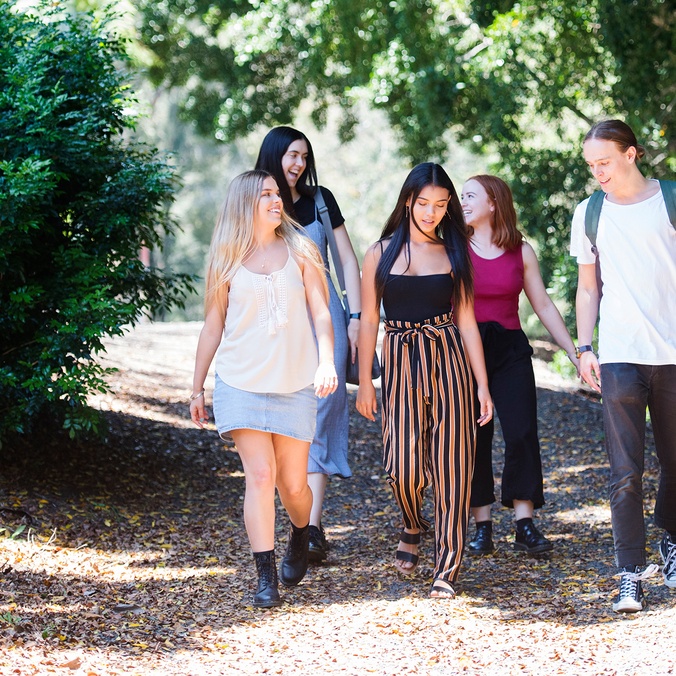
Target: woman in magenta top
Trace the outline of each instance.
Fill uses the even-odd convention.
[[[500,421],[505,443],[505,456],[501,490],[502,504],[515,510],[516,528],[515,549],[532,553],[548,551],[553,545],[533,524],[533,511],[544,504],[543,483],[537,425],[536,389],[531,359],[533,351],[520,324],[518,312],[520,292],[524,290],[534,312],[559,345],[564,348],[574,365],[578,366],[574,344],[556,307],[546,292],[535,253],[518,229],[511,191],[507,184],[496,176],[479,175],[466,180],[461,195],[463,214],[471,232],[470,254],[474,268],[475,313],[482,338],[491,395]],[[492,443],[494,427],[492,422],[477,429],[477,448],[471,491],[471,511],[477,531],[467,546],[470,554],[486,554],[493,551],[491,505],[495,500],[492,464]]]

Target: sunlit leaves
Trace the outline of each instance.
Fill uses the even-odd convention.
[[[39,420],[43,425],[61,422],[72,435],[97,429],[97,416],[83,407],[88,393],[105,389],[104,370],[93,361],[103,336],[120,334],[124,325],[133,324],[143,313],[181,303],[191,288],[188,276],[174,276],[144,266],[138,256],[142,247],[161,246],[163,232],[173,231],[165,210],[175,185],[172,169],[154,149],[128,142],[122,134],[133,127],[131,93],[120,69],[125,57],[123,41],[106,31],[105,22],[63,12],[59,3],[35,3],[25,14],[10,8],[12,2],[0,1],[0,271],[0,439],[10,432],[26,432]]]
[[[385,113],[397,134],[402,153],[414,162],[445,157],[449,129],[475,151],[499,156],[494,171],[513,183],[523,225],[545,253],[543,270],[546,280],[567,268],[567,237],[572,209],[592,186],[580,158],[579,142],[591,123],[602,117],[617,116],[627,119],[647,145],[650,172],[662,177],[676,166],[674,133],[676,88],[675,9],[661,0],[636,3],[594,0],[554,3],[544,0],[520,3],[509,0],[435,0],[358,2],[354,0],[313,1],[271,0],[220,3],[218,12],[207,10],[207,4],[168,0],[142,3],[141,36],[157,58],[151,73],[156,83],[184,86],[184,113],[204,133],[228,142],[258,128],[290,123],[302,101],[310,107],[314,122],[323,124],[328,106],[337,104],[343,111],[342,138],[349,139],[356,91]]]

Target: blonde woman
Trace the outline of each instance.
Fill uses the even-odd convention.
[[[258,586],[252,605],[267,608],[281,605],[274,551],[275,487],[291,521],[290,538],[278,577],[287,586],[297,585],[307,572],[309,523],[312,495],[306,476],[309,447],[315,432],[317,400],[333,393],[338,385],[333,359],[333,335],[323,263],[315,245],[304,236],[285,212],[276,181],[269,173],[257,170],[238,175],[230,185],[213,237],[209,255],[206,285],[205,322],[199,338],[190,407],[191,418],[200,428],[209,419],[205,407],[204,381],[215,356],[216,381],[213,398],[215,423],[220,436],[231,435],[241,459],[245,476],[244,519],[258,574]]]
[[[352,477],[348,461],[348,440],[349,424],[348,401],[345,377],[347,360],[355,361],[360,322],[360,274],[359,265],[339,206],[331,191],[318,183],[314,151],[309,139],[303,132],[288,126],[280,126],[270,130],[263,140],[255,168],[269,171],[277,180],[286,211],[303,227],[303,231],[317,244],[326,265],[329,290],[329,306],[334,332],[334,358],[339,376],[338,386],[335,393],[319,403],[315,437],[309,451],[308,482],[314,494],[310,520],[309,562],[319,563],[327,559],[329,548],[322,522],[323,504],[329,476]],[[345,289],[351,316],[347,325],[343,305],[330,278],[326,229],[331,227],[345,280]],[[318,200],[321,196],[328,211],[320,215]]]

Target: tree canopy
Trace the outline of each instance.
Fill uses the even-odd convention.
[[[355,105],[365,97],[372,106],[384,110],[397,133],[403,153],[414,162],[444,157],[449,132],[476,151],[494,153],[499,159],[494,169],[512,185],[526,232],[538,241],[546,279],[558,278],[567,287],[572,264],[565,255],[570,216],[575,203],[584,197],[590,179],[581,157],[580,139],[594,120],[615,115],[628,121],[646,147],[650,175],[663,176],[676,169],[674,129],[676,93],[676,7],[663,0],[628,3],[618,0],[573,0],[569,2],[490,0],[376,0],[365,4],[356,0],[225,0],[215,3],[204,0],[143,0],[140,36],[151,57],[149,75],[157,86],[183,88],[182,113],[204,133],[226,142],[257,128],[290,122],[302,101],[310,103],[314,120],[321,126],[330,105],[338,104],[342,111],[341,135],[348,140],[356,120]]]
[[[63,13],[57,3],[44,3],[24,14],[6,0],[0,2],[0,274],[0,440],[11,432],[28,432],[36,422],[59,421],[73,433],[96,427],[96,416],[85,407],[87,393],[105,388],[104,371],[93,359],[105,336],[123,333],[123,325],[134,324],[143,313],[182,303],[192,286],[189,276],[167,274],[143,263],[139,256],[142,247],[161,247],[163,234],[174,226],[167,220],[167,204],[176,186],[172,169],[155,150],[124,138],[133,123],[131,94],[118,67],[125,57],[125,45],[88,17]]]

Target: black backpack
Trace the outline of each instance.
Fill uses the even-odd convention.
[[[596,274],[599,297],[602,295],[602,285],[598,252],[596,244],[598,226],[605,193],[601,189],[591,194],[585,213],[585,233],[592,244],[592,250],[596,258]],[[676,181],[659,180],[660,185],[671,224],[676,230]]]

